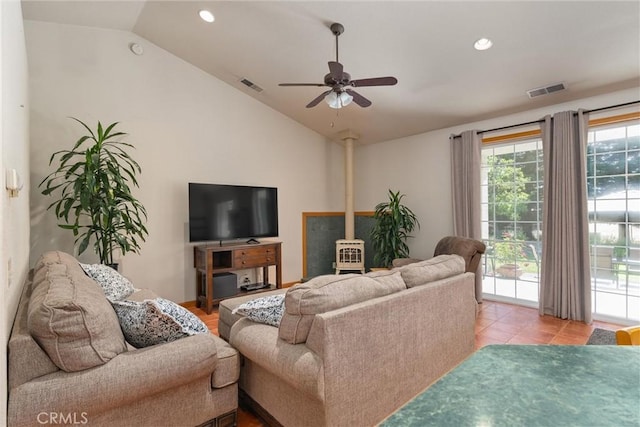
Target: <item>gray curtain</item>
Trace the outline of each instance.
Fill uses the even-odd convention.
[[[480,167],[481,161],[481,138],[477,131],[472,130],[463,132],[459,137],[451,136],[453,217],[454,221],[454,235],[481,240],[481,211],[480,207],[481,177]],[[482,280],[481,265],[479,265],[475,278],[475,292],[477,301],[482,303]]]
[[[546,116],[542,125],[542,135],[544,159],[544,191],[542,233],[543,243],[539,306],[539,314],[548,314],[564,319],[571,319],[591,323],[591,291],[586,180],[586,150],[588,123],[587,114],[568,111],[555,114],[553,117]]]

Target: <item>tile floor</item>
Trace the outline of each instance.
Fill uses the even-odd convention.
[[[480,309],[476,322],[476,349],[491,344],[537,344],[576,345],[585,344],[595,328],[614,330],[622,326],[615,324],[595,321],[590,325],[580,322],[559,319],[551,316],[539,316],[538,309],[485,300]]]

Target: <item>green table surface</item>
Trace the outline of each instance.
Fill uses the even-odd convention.
[[[457,426],[497,427],[536,426],[570,427],[640,426],[640,346],[621,346],[490,345],[479,350],[384,421],[381,426]]]

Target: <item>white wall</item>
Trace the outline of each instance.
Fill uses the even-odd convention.
[[[149,287],[164,297],[178,302],[195,300],[195,292],[192,245],[188,244],[188,209],[187,182],[202,182],[278,186],[280,236],[283,246],[283,282],[297,281],[302,275],[301,212],[341,210],[343,202],[343,165],[342,148],[239,91],[130,32],[25,21],[31,92],[32,263],[43,251],[57,249],[73,252],[73,238],[70,232],[57,228],[54,213],[44,210],[52,200],[41,195],[36,185],[52,170],[47,162],[52,152],[71,146],[81,134],[79,126],[66,117],[73,116],[89,123],[120,121],[119,129],[130,134],[125,140],[136,145],[132,155],[141,165],[140,189],[134,192],[147,209],[149,236],[139,255],[129,253],[121,262],[121,270],[138,287]],[[132,41],[144,46],[144,55],[136,56],[128,48]],[[97,257],[89,250],[79,258],[94,262]]]
[[[484,130],[537,120],[548,114],[581,108],[593,109],[640,100],[640,88],[628,90],[497,118],[434,131],[422,134],[376,144],[359,146],[355,151],[355,210],[372,210],[378,202],[387,201],[387,188],[407,194],[403,202],[415,212],[421,224],[420,230],[413,234],[415,238],[409,240],[411,255],[418,258],[431,258],[436,244],[440,238],[453,233],[451,183],[450,135],[473,129]],[[613,110],[606,113],[612,115],[620,112]]]
[[[343,210],[343,164],[341,148],[229,86],[135,35],[126,32],[26,21],[31,87],[32,259],[48,249],[72,250],[72,234],[56,228],[53,214],[44,210],[49,201],[40,195],[36,185],[51,170],[46,163],[52,151],[68,147],[79,135],[80,129],[66,116],[75,116],[92,123],[118,121],[137,148],[133,154],[142,166],[141,189],[136,193],[148,209],[150,235],[140,255],[128,255],[123,261],[123,272],[139,286],[151,287],[165,297],[179,301],[194,300],[192,253],[186,237],[187,207],[186,182],[193,181],[279,186],[281,239],[284,243],[284,282],[296,280],[301,276],[301,211]],[[485,129],[539,119],[542,115],[572,108],[593,108],[639,99],[638,89],[626,91],[440,130],[382,143],[357,147],[355,151],[355,210],[372,210],[377,203],[386,199],[386,192],[389,188],[406,193],[405,203],[416,212],[423,226],[409,243],[414,256],[429,257],[439,238],[452,232],[450,185],[449,135],[473,128]],[[145,55],[136,57],[127,48],[133,41],[143,44]]]
[[[0,38],[1,42],[0,69],[0,90],[2,101],[0,105],[0,154],[2,161],[0,184],[0,277],[0,333],[5,349],[24,281],[27,275],[29,258],[29,174],[28,141],[27,66],[21,7],[19,0],[2,0],[0,4]],[[4,402],[0,406],[0,426],[6,423],[7,374],[6,369],[6,350],[0,353],[0,399]],[[17,198],[10,198],[5,190],[5,174],[7,169],[16,169],[26,185]]]

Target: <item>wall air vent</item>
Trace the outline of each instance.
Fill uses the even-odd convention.
[[[242,78],[240,81],[241,83],[254,90],[258,92],[262,92],[264,90],[249,80],[245,78]]]
[[[532,89],[527,91],[529,98],[532,98],[557,92],[566,89],[565,83],[555,83],[545,87]]]

